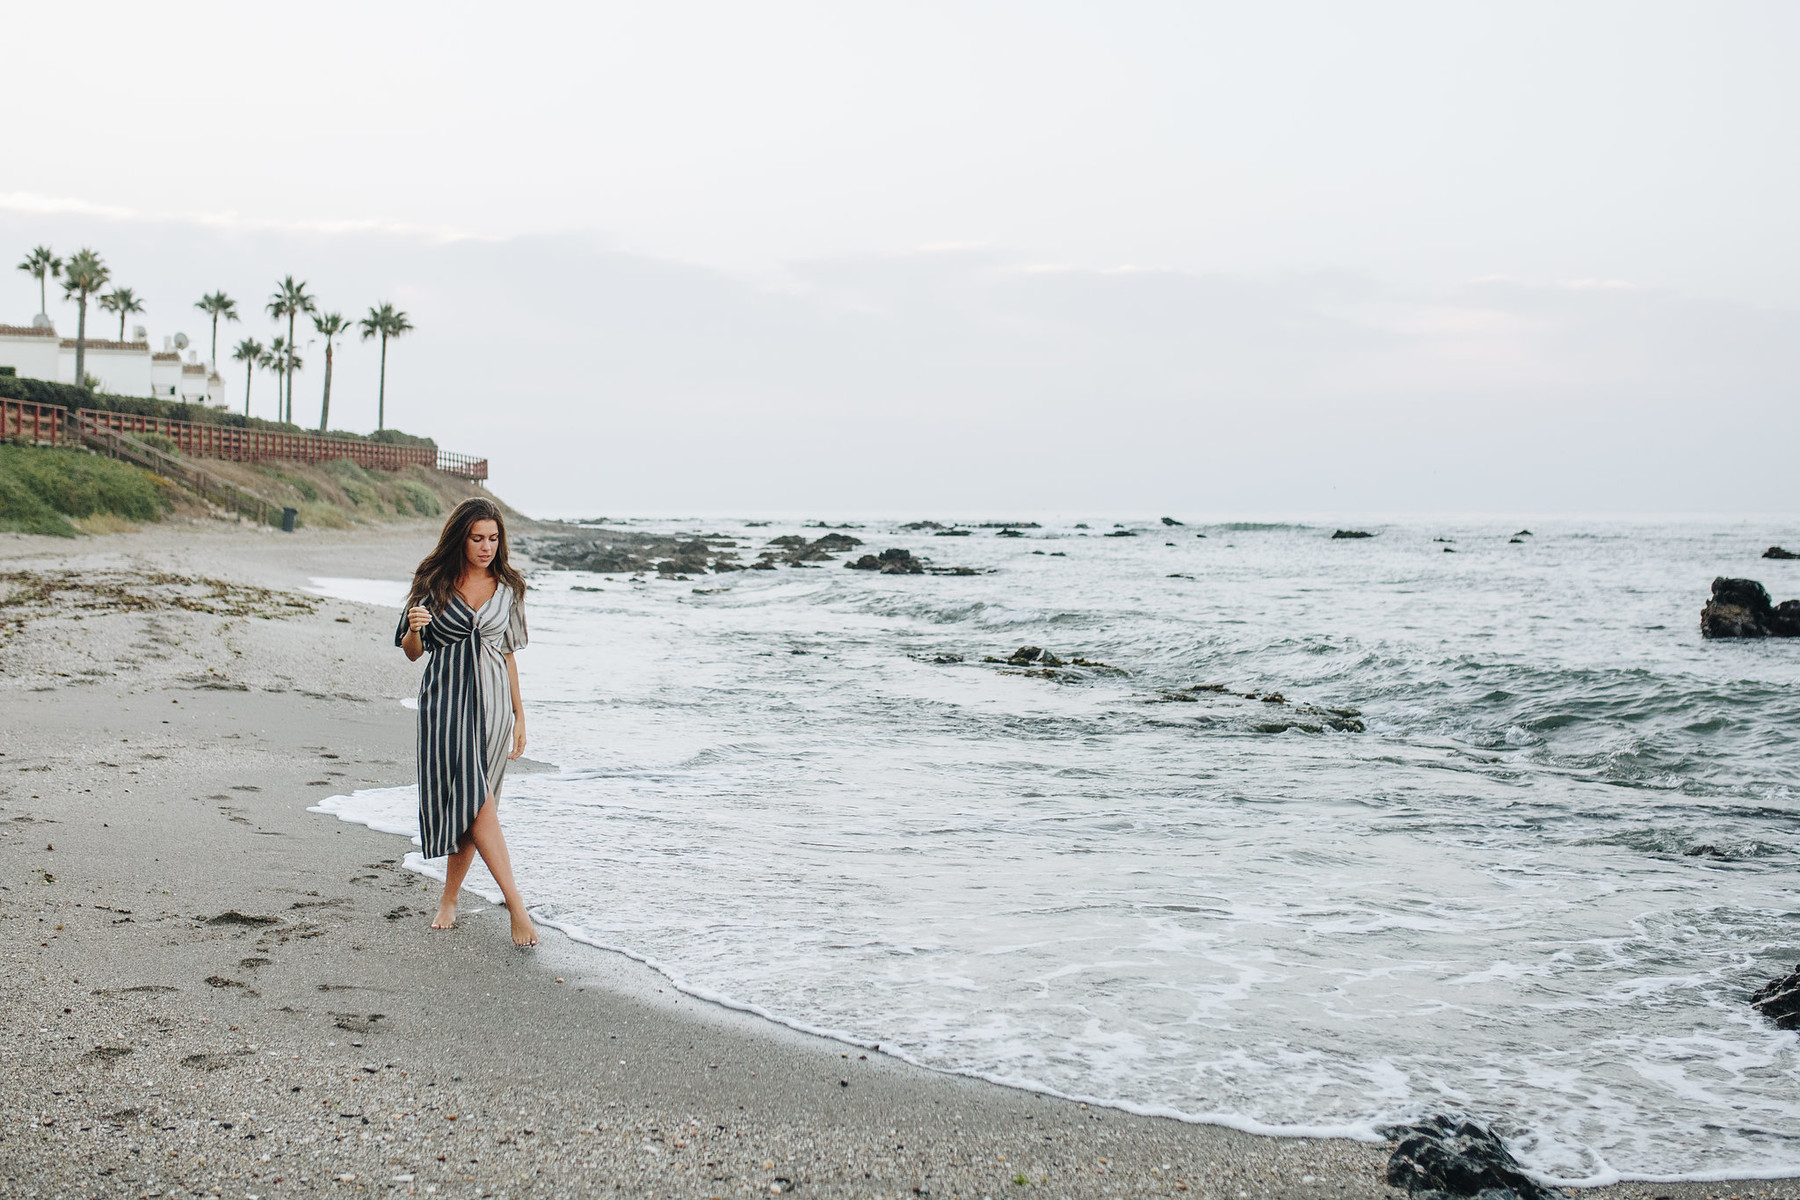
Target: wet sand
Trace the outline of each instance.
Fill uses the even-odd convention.
[[[397,700],[414,693],[418,669],[391,648],[391,613],[298,595],[310,576],[403,577],[436,534],[432,526],[292,535],[201,523],[71,542],[0,535],[0,570],[58,584],[36,607],[9,605],[0,641],[0,950],[7,964],[0,986],[0,1196],[279,1196],[325,1192],[479,1196],[1209,1196],[1399,1196],[1382,1182],[1387,1147],[1346,1141],[1270,1138],[1093,1108],[929,1071],[688,999],[638,965],[546,932],[536,952],[512,949],[504,913],[468,894],[457,930],[428,932],[436,885],[398,867],[408,843],[305,810],[329,794],[412,782],[412,716]],[[1800,1196],[1790,1182],[1625,1185],[1592,1193],[1631,1197]],[[229,590],[181,582],[198,576],[231,583]]]

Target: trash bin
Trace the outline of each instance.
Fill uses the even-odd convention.
[[[284,507],[282,511],[282,530],[289,533],[294,532],[298,515],[297,509],[292,507]]]

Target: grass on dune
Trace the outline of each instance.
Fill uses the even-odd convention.
[[[74,450],[0,445],[0,531],[74,537],[77,529],[70,519],[108,517],[126,521],[156,521],[172,506],[168,491],[152,474],[132,465]]]

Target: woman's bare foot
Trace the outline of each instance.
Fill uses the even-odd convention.
[[[521,906],[520,911],[514,911],[508,905],[511,922],[511,936],[515,945],[521,947],[532,947],[539,943],[534,927]]]
[[[453,928],[455,922],[457,905],[455,901],[450,899],[445,899],[440,902],[438,910],[430,926],[431,930],[445,930]]]

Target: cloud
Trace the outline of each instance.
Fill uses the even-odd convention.
[[[0,232],[20,245],[95,243],[122,278],[150,296],[152,333],[202,329],[191,300],[221,286],[240,298],[248,320],[231,335],[267,336],[259,298],[290,271],[349,316],[384,298],[403,304],[418,329],[389,349],[388,421],[493,459],[496,490],[529,510],[1089,510],[1641,510],[1790,508],[1783,447],[1800,435],[1790,384],[1800,372],[1797,314],[1648,288],[1575,287],[1496,277],[1426,290],[1346,271],[1259,275],[1042,266],[993,246],[813,259],[790,264],[776,282],[624,251],[585,235],[443,239],[362,227],[332,231],[261,222],[228,231],[201,223],[0,206]],[[339,349],[332,407],[350,428],[374,425],[375,347],[355,341]],[[317,348],[297,388],[301,415],[317,410]],[[8,304],[28,313],[37,297],[25,275],[10,273]]]
[[[25,192],[0,193],[0,211],[33,215],[79,216],[110,222],[182,224],[227,233],[307,234],[333,236],[364,234],[415,238],[441,243],[468,240],[492,240],[490,236],[447,226],[424,226],[374,219],[321,220],[299,221],[247,216],[231,212],[151,213],[117,205],[98,203],[72,197],[54,197]]]

